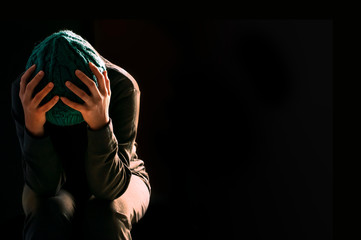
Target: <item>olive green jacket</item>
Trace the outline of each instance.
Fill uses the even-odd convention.
[[[140,176],[144,180],[150,191],[149,177],[142,160],[138,159],[136,152],[136,141],[139,113],[140,90],[137,83],[132,76],[121,68],[105,60],[111,87],[111,99],[109,109],[110,122],[102,129],[95,131],[91,130],[85,122],[73,126],[61,127],[53,125],[47,122],[44,126],[45,136],[38,138],[32,135],[26,128],[24,122],[24,114],[19,95],[19,89],[21,74],[12,84],[12,104],[11,113],[14,120],[22,154],[23,171],[25,183],[39,195],[50,196],[55,195],[60,189],[65,188],[84,196],[94,195],[96,197],[106,199],[114,199],[122,195],[127,188],[132,174]]]

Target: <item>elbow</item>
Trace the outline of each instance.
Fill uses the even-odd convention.
[[[127,189],[128,188],[131,177],[131,173],[129,171],[129,174],[124,174],[123,178],[120,180],[112,179],[114,180],[108,183],[104,182],[102,183],[104,184],[99,184],[99,182],[96,184],[91,184],[90,189],[91,193],[93,194],[95,198],[106,200],[114,200],[120,197]]]
[[[109,200],[111,201],[116,199],[120,197],[125,191],[127,187],[124,187],[120,189],[119,188],[115,188],[111,189],[105,191],[100,189],[92,189],[91,192],[94,196],[95,198],[105,200]]]
[[[37,196],[47,198],[56,196],[59,192],[61,188],[61,184],[60,182],[56,184],[39,184],[33,183],[30,181],[26,181],[26,185],[35,192]]]
[[[116,193],[112,192],[108,192],[92,191],[92,193],[96,199],[107,200],[112,201],[118,198],[118,195]]]

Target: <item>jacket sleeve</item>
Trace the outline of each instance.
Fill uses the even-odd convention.
[[[24,178],[25,182],[33,191],[42,196],[54,196],[59,190],[64,182],[64,178],[61,161],[55,150],[49,135],[45,134],[45,136],[39,138],[32,135],[25,127],[24,113],[21,101],[19,95],[19,90],[20,88],[19,83],[20,77],[12,83],[11,96],[12,103],[11,108],[11,114],[15,122],[16,132],[19,141],[22,154],[22,162]]]
[[[95,197],[106,199],[115,199],[122,195],[128,187],[132,173],[129,169],[129,164],[133,155],[134,148],[133,148],[136,136],[137,130],[139,110],[139,103],[140,93],[138,89],[130,89],[124,93],[116,88],[112,90],[112,95],[109,109],[110,121],[104,128],[94,131],[88,128],[88,147],[86,161],[86,171],[90,190]]]

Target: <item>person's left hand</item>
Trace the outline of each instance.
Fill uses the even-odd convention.
[[[79,88],[69,81],[68,80],[65,84],[70,90],[84,101],[84,104],[80,104],[72,101],[65,97],[59,97],[63,102],[70,107],[80,112],[90,128],[93,130],[97,130],[103,128],[110,121],[108,112],[109,108],[111,93],[110,87],[110,83],[109,79],[107,75],[107,70],[101,73],[95,65],[89,62],[89,67],[96,77],[97,78],[99,89],[96,85],[95,82],[79,70],[74,71],[76,75],[89,89],[91,94],[90,96],[84,91]]]

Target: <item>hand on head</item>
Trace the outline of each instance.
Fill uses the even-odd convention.
[[[95,65],[89,62],[89,67],[96,77],[99,85],[99,89],[94,82],[82,72],[80,70],[76,70],[75,75],[90,89],[91,96],[68,80],[65,84],[70,90],[84,101],[84,104],[74,102],[65,97],[61,96],[60,97],[64,104],[80,112],[91,129],[96,130],[105,126],[109,121],[109,108],[111,92],[109,79],[105,70],[102,74]],[[54,87],[54,83],[50,82],[32,98],[33,93],[35,88],[44,76],[45,72],[39,71],[34,78],[28,81],[29,78],[37,66],[33,65],[25,72],[21,78],[19,96],[23,105],[26,128],[35,136],[44,136],[44,125],[46,121],[46,112],[50,110],[59,100],[59,96],[55,96],[49,101],[41,106],[40,105],[41,102]]]
[[[89,66],[91,70],[96,77],[99,85],[99,89],[96,85],[94,81],[89,78],[89,77],[79,70],[75,71],[76,76],[87,86],[91,94],[90,96],[84,91],[69,81],[64,84],[75,94],[84,101],[84,104],[77,103],[72,101],[65,97],[59,97],[63,102],[70,107],[80,112],[87,123],[91,129],[96,130],[102,128],[110,121],[108,112],[110,101],[111,92],[110,87],[110,82],[107,75],[107,73],[105,70],[102,74],[95,65],[90,62]]]
[[[39,71],[31,81],[28,81],[31,75],[34,71],[37,66],[33,65],[25,72],[21,78],[19,96],[21,100],[23,107],[24,112],[25,124],[26,128],[35,136],[44,136],[44,125],[46,121],[45,113],[51,109],[59,100],[59,96],[55,96],[48,102],[41,106],[40,105],[41,102],[48,93],[53,89],[54,85],[51,81],[32,98],[33,93],[35,88],[44,76],[45,73],[43,71]]]

